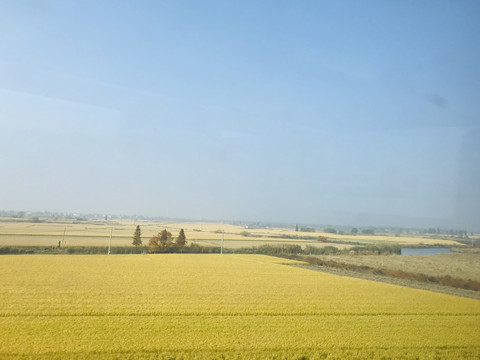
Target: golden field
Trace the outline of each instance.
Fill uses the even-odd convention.
[[[162,358],[200,359],[205,358],[319,358],[478,358],[480,354],[480,301],[352,278],[343,277],[292,267],[293,261],[258,255],[215,255],[170,254],[166,255],[5,255],[0,258],[0,358],[12,359],[89,358],[113,359]]]
[[[263,244],[288,243],[303,245],[327,246],[311,240],[296,239],[295,237],[311,237],[316,238],[320,235],[339,243],[334,245],[343,248],[350,246],[341,242],[385,243],[405,245],[432,245],[437,244],[446,246],[455,245],[462,245],[455,241],[435,238],[404,236],[366,235],[348,235],[330,234],[319,232],[296,232],[292,229],[280,228],[272,228],[250,229],[237,225],[218,223],[186,222],[180,223],[165,222],[127,221],[115,221],[59,222],[34,223],[21,221],[11,222],[0,222],[0,246],[55,246],[64,238],[67,246],[106,246],[112,230],[113,235],[112,246],[126,246],[131,245],[132,236],[136,226],[140,224],[144,242],[165,228],[176,236],[182,227],[189,242],[193,241],[203,245],[219,245],[224,230],[225,247],[235,248],[246,246],[255,246]],[[247,238],[242,232],[251,233]]]

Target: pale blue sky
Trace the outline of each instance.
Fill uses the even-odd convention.
[[[0,159],[2,166],[0,181],[0,209],[139,214],[157,216],[227,220],[250,220],[329,224],[413,226],[480,229],[480,2],[474,1],[83,1],[0,0]]]

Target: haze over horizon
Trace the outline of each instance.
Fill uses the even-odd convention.
[[[365,2],[348,1],[300,2],[258,1],[49,1],[0,1],[0,165],[0,208],[14,210],[145,215],[158,217],[373,226],[436,227],[480,231],[480,7],[479,1]]]

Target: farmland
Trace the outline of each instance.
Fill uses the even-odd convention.
[[[324,236],[338,248],[348,248],[353,243],[410,245],[440,245],[445,246],[462,245],[452,239],[444,239],[432,237],[379,235],[351,235],[329,234],[317,231],[309,232],[296,231],[292,229],[274,227],[249,229],[244,226],[220,223],[185,222],[181,223],[169,222],[136,222],[123,220],[119,221],[53,221],[34,223],[3,218],[0,224],[0,246],[56,246],[60,240],[68,246],[105,246],[112,231],[112,246],[131,246],[132,235],[136,225],[140,225],[144,240],[149,238],[165,228],[175,235],[183,228],[188,241],[207,246],[219,246],[224,231],[225,247],[235,249],[241,247],[249,247],[264,244],[297,244],[303,246],[309,245],[319,247],[327,246],[314,240],[319,236]]]
[[[257,255],[215,255],[170,254],[166,255],[66,256],[61,255],[23,256],[2,256],[0,264],[1,279],[0,288],[0,357],[9,359],[92,358],[187,358],[346,358],[478,358],[480,354],[480,301],[363,280],[336,276],[289,266],[294,261]]]

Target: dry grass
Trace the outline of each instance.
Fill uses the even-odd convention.
[[[428,276],[450,276],[456,278],[480,281],[480,254],[456,253],[450,253],[446,254],[405,256],[399,255],[378,256],[372,255],[366,255],[350,256],[346,255],[330,256],[317,256],[323,260],[328,260],[360,266],[367,266],[373,268],[396,270],[401,271],[424,274]]]

